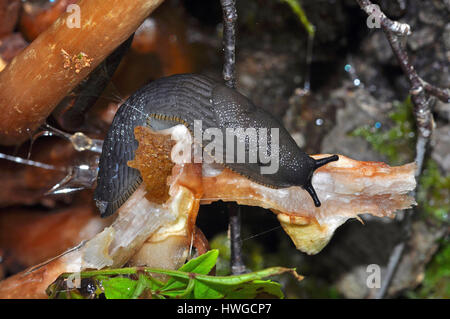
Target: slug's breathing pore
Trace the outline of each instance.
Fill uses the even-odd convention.
[[[201,121],[201,145],[206,153],[205,146],[209,146],[211,135],[203,134],[208,129],[218,129],[225,137],[230,129],[235,131],[251,129],[259,133],[266,132],[265,146],[272,162],[272,155],[276,155],[277,169],[267,174],[267,163],[261,160],[244,162],[238,160],[235,150],[227,156],[226,142],[221,144],[221,158],[217,158],[216,151],[212,157],[218,163],[223,163],[224,166],[258,184],[277,189],[298,186],[306,190],[312,198],[316,207],[322,205],[312,185],[312,177],[315,170],[329,162],[339,160],[337,155],[315,160],[302,151],[281,123],[268,112],[256,106],[246,97],[235,90],[204,76],[192,74],[181,74],[155,80],[132,95],[118,110],[105,140],[100,160],[97,184],[94,197],[102,216],[112,215],[141,184],[142,180],[139,170],[128,166],[128,162],[134,159],[138,144],[134,135],[134,128],[138,126],[148,126],[155,131],[166,129],[183,123],[190,131],[195,133],[195,122]],[[253,139],[246,135],[242,140],[237,134],[236,137],[244,144],[245,158],[250,158],[256,144],[258,151],[262,145],[261,136]]]

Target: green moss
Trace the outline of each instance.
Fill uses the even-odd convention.
[[[306,277],[301,283],[301,289],[295,289],[295,287],[288,287],[285,289],[286,295],[289,299],[291,293],[296,297],[312,299],[337,299],[342,298],[336,287],[332,286],[327,282],[316,277]]]
[[[449,222],[450,200],[450,176],[444,176],[440,171],[436,162],[432,160],[428,160],[425,165],[425,167],[419,180],[419,184],[417,194],[417,200],[420,206],[427,216],[431,216],[441,222]]]
[[[372,147],[375,150],[381,154],[386,156],[388,160],[391,164],[396,165],[412,160],[414,155],[415,133],[415,128],[412,110],[413,106],[409,97],[403,102],[394,102],[394,110],[389,114],[390,122],[383,126],[374,124],[371,126],[364,126],[356,129],[350,133],[351,136],[364,138]],[[389,129],[385,129],[384,126],[389,126]]]
[[[406,293],[409,298],[441,298],[450,299],[450,243],[447,239],[439,251],[434,257],[427,267],[424,279],[420,287],[415,291]]]

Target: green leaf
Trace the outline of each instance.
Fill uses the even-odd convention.
[[[281,286],[277,283],[269,280],[265,282],[259,279],[280,274],[286,272],[290,272],[300,278],[293,269],[289,269],[280,267],[274,267],[256,272],[233,276],[204,276],[200,275],[196,276],[196,283],[194,289],[194,299],[210,299],[227,298],[231,299],[246,298],[254,298],[261,294],[265,296],[269,295],[278,298],[285,298],[281,290]]]
[[[176,299],[180,299],[183,294],[184,294],[186,290],[185,289],[183,290],[174,290],[163,292],[160,293],[160,295],[167,298]]]
[[[180,294],[187,285],[188,281],[194,279],[193,298],[200,298],[215,299],[220,298],[239,298],[236,296],[247,296],[244,298],[253,298],[260,294],[268,294],[279,298],[283,297],[281,289],[277,284],[270,281],[263,282],[261,279],[267,277],[281,274],[286,272],[290,273],[300,280],[303,278],[294,271],[296,270],[282,267],[273,267],[259,271],[240,275],[228,276],[211,276],[199,274],[187,273],[180,271],[148,269],[149,272],[165,274],[184,284],[183,288],[170,291],[161,292],[167,296],[179,298]],[[251,286],[251,284],[257,284],[257,286]]]
[[[193,294],[192,293],[196,282],[194,279],[190,279],[187,285],[186,289],[177,290],[161,291],[160,294],[165,297],[174,298],[178,298],[189,299],[193,298]]]
[[[246,274],[231,276],[213,276],[207,275],[217,262],[218,250],[213,250],[189,262],[178,270],[171,270],[147,268],[133,268],[107,269],[81,272],[81,278],[88,278],[97,284],[99,292],[95,294],[97,298],[103,291],[107,299],[131,299],[141,297],[145,291],[149,291],[153,298],[161,299],[170,298],[246,298],[271,297],[284,298],[279,284],[269,280],[265,281],[261,279],[288,272],[300,279],[301,277],[292,269],[280,267],[274,267]],[[71,290],[63,289],[64,282],[71,274],[67,273],[61,275],[55,282],[48,287],[47,294],[52,298],[86,298],[77,290]],[[151,274],[163,274],[170,277],[169,281],[165,284],[152,277]]]
[[[166,283],[162,282],[151,276],[145,276],[146,280],[147,280],[147,284],[150,289],[151,290],[153,291],[161,289],[165,284]]]
[[[283,299],[284,295],[281,289],[281,285],[279,283],[269,280],[265,281],[255,280],[255,281],[241,285],[229,290],[225,295],[225,298],[230,299],[254,299],[258,297],[258,296],[266,298],[273,297]]]
[[[201,281],[226,285],[236,285],[244,283],[249,281],[258,280],[268,277],[285,273],[290,273],[300,280],[303,278],[296,273],[295,269],[280,267],[272,267],[266,269],[255,272],[240,275],[226,276],[213,276],[197,275],[196,279]]]
[[[182,266],[178,271],[189,272],[199,274],[208,274],[212,270],[216,263],[219,251],[214,249],[196,258],[191,260]],[[183,288],[188,284],[188,280],[181,278],[176,278],[172,277],[161,290],[163,291],[172,290],[179,290]]]
[[[146,289],[151,287],[152,284],[151,281],[149,281],[145,275],[140,274],[137,282],[136,287],[131,297],[131,299],[135,299],[139,298]]]
[[[194,291],[194,295],[195,299],[217,299],[221,298],[230,299],[253,299],[259,296],[266,298],[273,297],[283,299],[284,295],[281,289],[281,285],[270,280],[264,281],[257,280],[248,282],[237,285],[228,285],[213,283],[207,283],[201,282],[196,284]]]
[[[200,285],[197,283],[194,289],[194,298],[215,298],[220,298],[235,299],[242,298],[254,298],[260,295],[268,295],[280,298],[284,298],[281,288],[279,284],[269,280],[265,282],[259,279],[280,274],[286,272],[290,272],[298,278],[300,278],[293,269],[289,269],[280,267],[273,267],[261,271],[245,274],[233,276],[215,276],[217,277],[210,276],[206,277],[202,276],[197,276],[196,278],[200,283]]]
[[[137,286],[138,282],[129,278],[123,277],[115,277],[108,280],[103,281],[102,284],[104,288],[105,295],[107,299],[131,299],[133,296]]]
[[[225,293],[224,292],[223,285],[218,285],[197,281],[194,288],[194,298],[197,299],[220,299],[224,298]],[[215,287],[218,286],[220,287]]]
[[[212,270],[216,263],[219,252],[217,249],[213,249],[202,255],[196,258],[191,260],[182,266],[178,271],[190,272],[200,274],[208,274]]]

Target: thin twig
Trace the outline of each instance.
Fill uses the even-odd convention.
[[[223,38],[224,58],[223,77],[227,86],[231,88],[235,88],[235,58],[236,32],[235,27],[237,18],[236,1],[234,0],[220,0],[223,12]],[[231,271],[233,275],[246,273],[246,268],[243,262],[242,251],[241,231],[240,208],[236,203],[229,203],[228,206],[231,253]]]
[[[427,139],[431,136],[432,128],[432,118],[431,111],[423,84],[420,78],[411,64],[408,56],[405,50],[401,45],[400,40],[386,28],[382,25],[382,27],[394,53],[398,61],[410,84],[410,93],[414,106],[414,110],[419,136],[420,137]],[[418,171],[421,172],[421,167],[418,167]]]
[[[382,299],[387,294],[387,290],[390,286],[395,273],[397,270],[401,259],[403,255],[404,249],[406,244],[405,241],[402,241],[396,245],[393,249],[389,258],[387,269],[383,283],[375,297],[377,299]]]
[[[235,28],[237,17],[236,5],[235,0],[220,0],[222,6],[223,14],[223,37],[224,59],[223,77],[227,86],[234,88],[235,86],[235,38],[236,33]]]
[[[246,272],[246,268],[243,259],[242,249],[241,232],[241,219],[240,206],[233,202],[228,204],[229,220],[230,243],[231,253],[231,273],[234,275],[242,274]]]
[[[445,103],[450,103],[450,89],[446,88],[446,89],[439,88],[434,86],[422,79],[421,80],[423,85],[425,89],[429,94],[434,96],[438,98],[440,100]]]
[[[371,3],[371,1],[367,0],[356,0],[362,9],[370,16],[374,17],[383,23],[388,30],[396,35],[401,36],[409,35],[411,32],[410,26],[408,24],[390,20],[380,9],[380,7]]]
[[[448,89],[442,89],[435,87],[421,79],[415,70],[409,59],[408,55],[399,38],[411,34],[411,27],[407,24],[390,20],[380,9],[379,6],[373,5],[371,1],[367,0],[356,0],[360,6],[369,16],[373,16],[379,19],[380,25],[390,44],[391,48],[410,84],[410,93],[412,101],[414,105],[414,111],[417,127],[417,133],[416,155],[415,159],[417,166],[416,177],[420,176],[423,166],[426,150],[432,131],[432,117],[431,108],[427,94],[433,95],[446,102],[449,101],[450,95]],[[406,246],[406,241],[409,236],[411,229],[411,222],[412,210],[399,217],[404,233],[404,239],[396,246],[392,252],[388,263],[387,270],[382,286],[376,297],[379,299],[385,296],[394,277]]]
[[[410,238],[411,232],[411,227],[412,219],[411,219],[413,211],[414,210],[410,209],[409,210],[400,215],[399,221],[401,224],[401,228],[403,240],[394,247],[390,255],[383,283],[376,295],[375,298],[380,299],[384,298],[391,284],[399,265],[407,244],[406,239]]]
[[[374,5],[370,0],[356,0],[362,9],[369,15],[376,17],[380,22],[380,24],[402,69],[409,81],[411,86],[410,92],[412,96],[415,105],[421,105],[424,113],[419,114],[419,119],[431,120],[431,116],[428,115],[426,109],[431,109],[428,107],[422,107],[428,104],[425,96],[425,92],[421,93],[423,89],[429,94],[436,97],[446,103],[450,103],[450,88],[441,89],[425,81],[419,76],[410,62],[405,48],[402,47],[399,37],[405,36],[411,34],[411,29],[408,24],[390,20],[380,9],[378,5]],[[423,128],[427,127],[429,123],[424,123]],[[429,135],[432,131],[428,130]],[[426,131],[424,135],[426,136]]]

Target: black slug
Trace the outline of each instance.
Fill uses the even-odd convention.
[[[183,123],[193,133],[195,120],[202,120],[202,131],[211,128],[217,128],[225,133],[226,128],[251,128],[268,130],[268,153],[272,152],[272,140],[274,136],[270,134],[272,128],[278,129],[279,135],[278,170],[273,174],[261,174],[261,168],[268,165],[258,160],[254,162],[223,162],[225,166],[257,183],[274,188],[285,188],[293,186],[300,186],[310,194],[316,207],[320,206],[320,202],[311,183],[313,172],[318,168],[332,161],[338,160],[337,154],[317,161],[301,150],[280,122],[262,108],[257,107],[247,98],[235,90],[216,82],[205,76],[190,74],[180,74],[156,80],[137,91],[118,110],[103,145],[96,188],[94,198],[102,216],[110,216],[122,205],[141,183],[142,179],[138,170],[127,166],[127,162],[133,159],[138,144],[134,137],[134,127],[148,125],[157,130],[168,128]],[[245,138],[245,150],[247,157],[250,149],[251,138]],[[226,148],[223,142],[223,152],[226,158]]]

